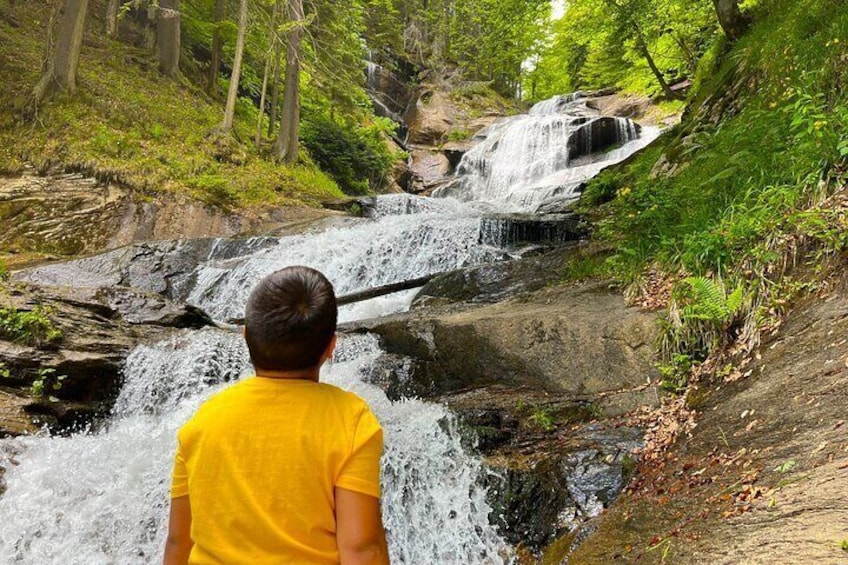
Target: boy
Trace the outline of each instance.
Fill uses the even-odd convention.
[[[318,382],[320,367],[332,354],[336,341],[337,304],[332,285],[320,272],[304,267],[289,267],[265,277],[252,292],[246,305],[245,337],[256,375],[242,380],[210,398],[178,433],[179,445],[173,472],[170,518],[164,565],[220,563],[229,564],[388,564],[388,554],[380,510],[379,460],[382,452],[382,429],[364,401],[352,393]]]

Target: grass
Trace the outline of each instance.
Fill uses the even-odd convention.
[[[584,277],[596,272],[612,273],[623,285],[637,286],[649,266],[674,275],[679,282],[672,296],[672,308],[698,307],[699,302],[680,298],[687,277],[702,277],[745,294],[737,316],[725,316],[715,324],[697,318],[672,321],[669,327],[676,336],[687,336],[667,346],[667,361],[677,354],[693,354],[701,360],[717,343],[715,331],[756,342],[759,328],[767,327],[785,302],[814,287],[790,277],[792,264],[810,265],[810,276],[820,277],[822,260],[848,251],[845,215],[829,196],[844,189],[848,181],[848,15],[836,0],[763,0],[753,8],[757,23],[733,46],[720,37],[701,60],[690,97],[688,118],[625,166],[605,171],[587,185],[581,207],[596,220],[596,239],[617,250],[603,264],[585,265],[579,270]]]
[[[171,81],[159,75],[152,53],[111,40],[99,32],[102,22],[90,16],[79,69],[78,92],[73,96],[60,94],[41,106],[33,121],[21,121],[19,112],[38,77],[43,52],[45,12],[42,8],[0,1],[0,13],[13,14],[20,27],[12,27],[7,19],[0,18],[0,67],[11,80],[0,81],[0,98],[13,103],[0,106],[0,173],[17,173],[28,161],[41,170],[54,166],[83,171],[148,193],[167,192],[184,194],[221,207],[300,204],[317,205],[322,200],[343,196],[336,184],[305,157],[295,166],[278,166],[267,156],[267,151],[255,149],[252,140],[257,115],[255,107],[247,100],[238,101],[233,136],[222,137],[213,133],[223,118],[223,101],[213,100],[185,81]]]

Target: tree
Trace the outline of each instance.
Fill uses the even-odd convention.
[[[257,148],[260,146],[262,134],[262,120],[265,110],[265,105],[269,75],[271,71],[272,58],[277,47],[277,19],[279,6],[279,2],[274,2],[270,23],[269,38],[270,42],[269,49],[266,53],[265,60],[265,65],[259,105],[259,111],[257,117],[257,124],[255,136],[255,144]]]
[[[76,79],[88,5],[88,0],[65,0],[59,21],[58,36],[53,50],[48,47],[49,53],[44,72],[33,92],[33,103],[36,105],[55,89],[61,89],[73,93],[76,89]],[[48,42],[52,43],[52,30]]]
[[[234,117],[235,107],[237,100],[245,40],[248,11],[247,0],[241,0],[240,5],[238,33],[233,65],[223,123],[220,128],[222,132],[229,132],[232,128]]]
[[[120,4],[119,0],[109,0],[107,5],[106,14],[106,33],[111,37],[115,37],[118,30],[118,19]]]
[[[160,71],[163,75],[173,78],[179,75],[180,43],[180,29],[181,25],[180,10],[180,0],[159,0],[159,8],[157,20],[157,53]]]
[[[738,0],[713,0],[713,2],[719,23],[722,28],[729,39],[734,41],[740,38],[746,30],[750,22],[740,11]]]
[[[222,56],[223,44],[221,29],[221,22],[223,21],[225,13],[225,0],[215,0],[214,21],[214,27],[212,40],[210,65],[206,92],[211,96],[217,96],[218,92],[218,81]]]
[[[286,64],[282,111],[280,129],[274,148],[275,157],[278,162],[294,163],[298,156],[298,143],[300,112],[300,67],[301,47],[304,18],[303,4],[302,0],[287,0],[287,17],[290,27],[286,34],[287,41]]]

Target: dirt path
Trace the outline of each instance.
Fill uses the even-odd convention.
[[[667,461],[648,470],[603,517],[596,530],[572,555],[568,563],[766,564],[848,564],[848,324],[848,292],[844,289],[793,311],[785,328],[762,348],[747,377],[733,383],[724,383],[698,403],[699,421],[693,433],[670,453]]]

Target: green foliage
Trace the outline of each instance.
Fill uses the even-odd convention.
[[[788,460],[775,467],[774,471],[781,474],[785,474],[789,472],[796,466],[796,462],[793,460]]]
[[[661,363],[656,366],[659,371],[662,378],[661,385],[664,390],[675,393],[679,393],[685,390],[689,383],[689,378],[693,363],[693,359],[689,354],[674,353],[668,363]]]
[[[6,262],[0,258],[0,284],[9,280],[10,274]]]
[[[533,70],[525,78],[525,93],[530,100],[537,100],[576,90],[618,86],[628,91],[649,94],[659,94],[659,84],[648,64],[644,53],[645,49],[651,55],[667,81],[691,77],[695,72],[699,60],[707,49],[718,28],[712,6],[707,2],[692,3],[686,0],[571,0],[563,17],[551,25],[550,39],[542,48]]]
[[[56,398],[48,395],[52,392],[57,392],[62,389],[64,382],[67,377],[66,375],[56,375],[56,370],[53,368],[42,368],[38,369],[36,379],[30,384],[30,391],[33,396],[40,398],[49,397],[52,401]]]
[[[840,545],[840,547],[844,552],[848,552],[848,538],[844,539],[843,539]]]
[[[62,333],[49,318],[51,312],[48,308],[41,306],[36,306],[29,311],[16,309],[10,307],[0,308],[0,338],[9,340],[29,345],[38,345],[59,342],[62,337]]]
[[[0,380],[5,379],[11,378],[11,372],[3,362],[0,362]]]
[[[690,277],[681,281],[674,287],[668,315],[664,321],[660,344],[661,353],[671,361],[672,370],[669,377],[679,373],[681,356],[702,360],[721,344],[728,330],[742,311],[746,297],[744,287],[740,285],[728,294],[721,280],[715,280],[705,277]]]
[[[335,180],[346,194],[353,195],[367,194],[370,190],[379,188],[383,184],[386,175],[396,157],[389,150],[385,140],[394,127],[389,120],[376,120],[372,125],[363,127],[350,126],[319,115],[310,118],[305,122],[302,133],[302,140],[315,162]]]
[[[543,407],[537,407],[532,412],[528,419],[530,425],[543,431],[548,432],[553,431],[556,427],[556,423],[552,413],[549,408]]]

